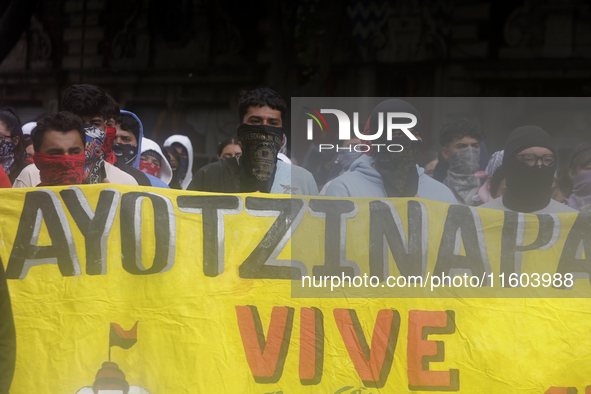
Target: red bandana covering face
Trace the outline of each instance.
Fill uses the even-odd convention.
[[[161,170],[161,167],[156,165],[152,163],[141,160],[140,160],[139,164],[138,169],[155,177],[159,177],[158,176]]]
[[[34,162],[33,158],[28,158],[25,160],[27,164],[34,164]]]
[[[34,163],[40,172],[41,182],[39,186],[53,186],[77,184],[81,184],[83,180],[85,161],[85,153],[74,155],[51,155],[36,153],[33,156]]]
[[[102,149],[105,155],[105,161],[113,165],[116,161],[116,157],[112,151],[112,149],[116,133],[116,128],[112,127],[107,127],[106,132],[105,139],[103,144]]]

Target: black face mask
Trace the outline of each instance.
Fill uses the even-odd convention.
[[[551,202],[551,189],[557,164],[547,167],[542,165],[528,166],[516,157],[520,152],[533,147],[545,148],[555,154],[556,151],[551,137],[541,127],[529,125],[517,128],[511,132],[506,141],[503,162],[503,167],[506,177],[507,190],[503,198],[503,204],[508,208],[514,211],[529,213],[543,209]]]
[[[128,144],[114,143],[112,149],[112,151],[115,155],[118,163],[127,165],[134,166],[137,156],[138,152],[138,148],[136,145]]]
[[[240,158],[240,164],[242,169],[241,180],[241,192],[259,192],[269,193],[273,184],[276,169],[277,155],[281,147],[283,135],[283,128],[263,125],[257,125],[241,124],[237,130],[237,134],[242,146],[242,154]]]
[[[543,209],[550,203],[551,197],[551,190],[553,182],[556,165],[548,167],[542,165],[529,167],[515,157],[511,157],[504,162],[503,169],[506,175],[507,192],[503,197],[503,202],[505,206],[512,210],[527,213],[537,211]]]
[[[406,137],[399,137],[394,139],[389,143],[403,146],[403,151],[399,152],[388,152],[385,146],[380,146],[380,152],[377,152],[376,147],[374,147],[373,155],[375,159],[374,167],[382,177],[385,189],[388,197],[415,197],[418,190],[418,179],[419,177],[416,166],[422,147],[422,141],[413,141]]]

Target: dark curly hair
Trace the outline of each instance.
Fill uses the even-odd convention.
[[[242,123],[244,118],[250,107],[262,107],[267,106],[271,109],[281,111],[282,123],[287,112],[287,107],[285,102],[278,93],[269,88],[257,88],[250,91],[242,91],[238,100],[239,114],[239,122]]]
[[[116,120],[116,124],[119,125],[122,130],[127,131],[133,133],[139,145],[140,139],[140,124],[137,119],[133,116],[127,113],[120,113]]]
[[[39,152],[44,140],[45,134],[49,131],[57,131],[65,133],[75,130],[80,134],[80,138],[84,145],[86,138],[82,120],[78,116],[66,111],[61,111],[61,112],[50,114],[38,122],[36,127],[31,131],[31,137],[33,141],[33,145],[36,152]]]
[[[119,111],[118,105],[115,107],[116,102],[101,89],[94,85],[82,84],[69,86],[63,93],[61,103],[61,109],[72,113],[80,117],[88,117],[101,116],[105,119],[116,116],[115,113]]]
[[[466,136],[471,137],[481,142],[485,138],[485,134],[482,130],[479,123],[465,117],[458,117],[444,123],[439,130],[439,141],[441,146],[446,146],[451,143],[455,139],[460,139]]]

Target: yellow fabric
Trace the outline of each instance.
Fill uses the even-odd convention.
[[[493,287],[461,288],[350,288],[332,291],[327,289],[301,289],[301,282],[287,279],[241,278],[241,267],[275,222],[278,214],[250,208],[247,199],[269,199],[269,210],[275,200],[289,200],[289,196],[256,194],[238,195],[238,207],[218,216],[218,227],[223,220],[223,267],[217,267],[219,275],[205,276],[203,253],[203,214],[192,208],[179,208],[180,197],[207,196],[211,194],[104,184],[77,188],[78,202],[86,199],[91,210],[96,210],[101,191],[111,190],[116,203],[110,232],[106,233],[106,272],[90,275],[87,271],[85,238],[60,192],[68,188],[0,190],[0,255],[8,276],[17,333],[17,365],[11,393],[74,393],[93,384],[98,371],[109,356],[125,374],[128,383],[152,393],[405,393],[413,392],[409,370],[409,354],[416,361],[436,341],[443,341],[444,359],[427,363],[429,371],[458,371],[459,393],[544,393],[552,387],[576,387],[581,394],[591,382],[591,343],[588,330],[591,325],[590,286],[588,278],[575,279],[572,290],[539,287],[501,288],[499,280],[504,212],[472,208],[485,240],[478,245],[485,253],[494,280]],[[52,201],[75,245],[70,255],[79,260],[79,271],[67,277],[49,260],[35,260],[25,274],[14,264],[16,233],[25,231],[23,219],[36,201]],[[245,348],[258,349],[259,343],[243,343],[248,336],[248,323],[239,328],[239,315],[248,316],[255,306],[266,339],[273,310],[293,313],[289,343],[282,370],[272,383],[256,382]],[[392,362],[381,385],[363,382],[342,337],[355,333],[339,316],[350,316],[342,309],[354,309],[374,359],[380,350],[372,345],[372,337],[389,334],[374,331],[377,316],[380,325],[399,314],[400,324]],[[155,230],[168,224],[160,217],[154,218],[154,204],[168,205],[173,215],[168,216],[174,246],[173,257],[161,272],[145,275],[131,274],[122,264],[122,247],[129,247],[130,234],[121,234],[121,203],[139,189],[143,199],[132,222],[141,227],[141,249],[143,265],[137,272],[150,268],[157,248]],[[311,207],[310,200],[328,201],[332,199],[302,197],[301,220],[276,259],[301,261],[309,275],[325,262],[325,218]],[[408,233],[409,201],[427,218],[423,231],[428,243],[425,272],[434,275],[450,205],[426,200],[388,199],[399,215],[404,231]],[[381,200],[351,199],[356,209],[346,221],[346,258],[360,267],[360,274],[369,273],[370,203]],[[550,249],[522,252],[521,272],[529,274],[555,273],[577,214],[555,215],[555,236]],[[307,364],[315,357],[300,352],[303,314],[311,311],[314,307],[323,314],[323,369],[319,382],[302,384],[300,358]],[[108,346],[111,321],[130,331],[137,321],[137,342],[128,349]],[[427,321],[452,321],[451,332],[427,334],[410,318],[421,311],[440,312],[439,314],[421,313]],[[29,213],[40,224],[38,239],[28,239],[33,245],[46,246],[55,244],[45,219],[46,209],[41,214]],[[523,245],[531,244],[538,237],[539,221],[535,215],[524,215]],[[401,275],[389,251],[389,276]],[[270,340],[261,355],[274,352]],[[584,246],[579,247],[577,259],[585,259]],[[459,245],[459,255],[466,253],[464,240]]]

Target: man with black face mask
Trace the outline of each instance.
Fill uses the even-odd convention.
[[[267,88],[260,88],[242,94],[239,100],[239,118],[242,123],[238,126],[237,133],[243,155],[214,162],[200,169],[194,176],[192,181],[187,190],[229,193],[240,193],[255,192],[304,195],[318,195],[318,190],[313,177],[308,171],[302,168],[277,159],[277,155],[281,147],[284,136],[283,119],[287,109],[284,101],[276,92]]]
[[[143,136],[143,127],[141,122],[137,116],[130,111],[121,110],[119,115],[115,120],[115,126],[116,132],[113,145],[112,150],[116,158],[115,166],[125,172],[133,176],[137,181],[140,186],[150,186],[164,188],[168,188],[168,185],[152,175],[143,172],[138,169],[140,161],[141,143]]]
[[[413,141],[401,130],[392,130],[392,140],[387,141],[387,134],[384,129],[382,136],[376,140],[364,142],[371,146],[371,151],[357,159],[351,166],[350,171],[333,180],[326,190],[326,196],[347,197],[417,197],[449,203],[458,203],[451,191],[443,184],[425,175],[424,170],[417,165],[418,159],[422,146],[422,124],[419,112],[408,102],[398,99],[390,99],[384,101],[374,108],[364,134],[373,135],[385,127],[387,113],[398,112],[413,114],[417,120],[417,125],[410,130],[418,141]],[[394,119],[393,123],[401,124],[408,123],[408,118]],[[400,152],[399,145],[403,148]]]
[[[506,140],[504,157],[502,166],[505,173],[507,190],[504,196],[493,200],[480,207],[484,208],[539,214],[578,212],[576,210],[551,199],[551,191],[557,164],[557,156],[552,138],[541,128],[537,126],[525,126],[514,129]]]

